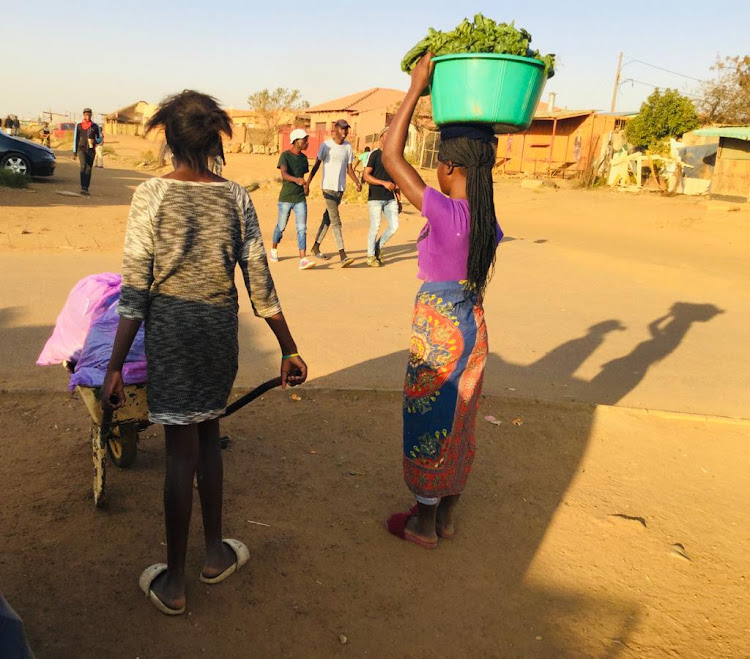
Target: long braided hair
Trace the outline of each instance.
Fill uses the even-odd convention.
[[[470,215],[470,243],[467,264],[467,276],[471,287],[482,295],[491,277],[495,262],[497,243],[497,222],[494,205],[492,171],[495,161],[497,141],[491,131],[473,130],[462,130],[463,135],[454,137],[450,131],[444,131],[438,154],[438,160],[466,170],[466,189]]]

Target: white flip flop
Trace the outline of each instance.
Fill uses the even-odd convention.
[[[238,572],[249,560],[250,556],[249,551],[246,545],[240,541],[233,539],[223,539],[223,543],[229,546],[235,553],[237,560],[231,566],[215,577],[205,577],[202,572],[199,577],[200,581],[207,584],[218,584],[230,576],[235,572]]]
[[[186,610],[184,605],[179,609],[174,609],[166,605],[151,589],[151,585],[155,579],[168,569],[167,564],[159,563],[150,566],[144,570],[139,579],[139,585],[141,589],[159,611],[167,615],[174,616],[183,614]]]

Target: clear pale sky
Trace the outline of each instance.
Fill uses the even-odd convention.
[[[539,0],[514,4],[494,2],[403,1],[294,3],[273,1],[169,2],[134,0],[121,3],[67,3],[45,0],[35,2],[10,2],[2,8],[2,49],[4,56],[0,71],[0,115],[36,116],[41,109],[79,114],[82,107],[89,104],[96,114],[110,112],[140,99],[154,103],[173,92],[189,87],[215,95],[226,107],[245,108],[248,94],[266,87],[298,88],[311,105],[375,86],[406,89],[409,79],[398,68],[404,53],[426,34],[427,28],[452,29],[465,17],[481,12],[497,21],[515,21],[533,34],[533,46],[558,55],[557,75],[547,84],[545,94],[557,92],[557,105],[573,109],[590,108],[609,110],[619,51],[625,51],[623,79],[640,81],[621,84],[617,110],[636,110],[653,88],[641,83],[674,88],[693,95],[699,83],[637,63],[633,58],[699,79],[709,78],[716,56],[750,53],[750,1],[728,0],[715,7],[695,0],[631,3]]]

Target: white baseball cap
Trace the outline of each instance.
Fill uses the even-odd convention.
[[[303,129],[299,128],[294,130],[290,133],[290,144],[299,139],[302,139],[308,136],[308,133]]]

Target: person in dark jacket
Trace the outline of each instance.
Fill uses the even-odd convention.
[[[80,164],[80,174],[81,194],[86,195],[90,194],[89,190],[96,145],[102,143],[102,133],[100,128],[96,123],[92,122],[92,110],[86,107],[83,111],[83,120],[76,125],[74,133],[73,146],[73,158],[78,160]]]

